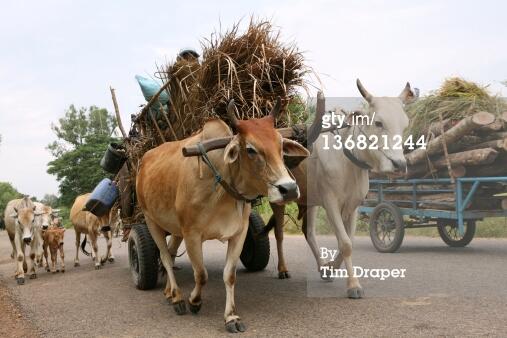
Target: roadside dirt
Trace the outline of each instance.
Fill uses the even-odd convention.
[[[31,321],[22,314],[18,305],[6,285],[4,281],[0,278],[0,337],[38,337],[40,336],[36,329],[31,326]]]

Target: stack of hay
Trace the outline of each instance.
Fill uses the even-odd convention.
[[[163,88],[168,92],[170,99],[168,105],[161,105],[156,99],[145,107],[135,118],[129,137],[124,142],[130,166],[130,181],[135,182],[138,164],[145,152],[164,142],[183,139],[199,131],[207,120],[220,118],[229,124],[226,107],[232,98],[235,102],[239,119],[258,118],[267,115],[279,96],[282,102],[282,113],[276,124],[279,128],[302,122],[292,120],[287,107],[299,99],[298,91],[305,88],[305,78],[310,69],[305,65],[303,56],[293,44],[286,44],[281,41],[279,32],[273,28],[270,22],[252,20],[244,32],[239,32],[239,26],[235,25],[230,31],[214,34],[202,44],[203,54],[201,63],[195,56],[179,57],[174,63],[159,68],[156,74],[165,84]],[[140,216],[134,218],[139,222]]]
[[[452,78],[445,81],[438,91],[417,101],[408,107],[407,112],[410,118],[410,123],[407,135],[413,135],[415,141],[424,134],[428,143],[426,149],[417,149],[405,155],[409,166],[407,177],[412,178],[435,177],[445,177],[451,175],[455,177],[470,176],[498,176],[507,174],[507,101],[502,98],[490,95],[486,89],[474,83],[458,78]]]

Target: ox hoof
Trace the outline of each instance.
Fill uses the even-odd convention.
[[[196,314],[200,311],[202,304],[202,302],[198,304],[193,304],[189,302],[189,309],[191,313]]]
[[[291,278],[290,274],[286,271],[282,272],[279,272],[278,277],[280,279],[286,279]]]
[[[23,277],[18,277],[17,276],[16,281],[18,285],[23,285],[25,282],[25,278]]]
[[[34,273],[35,274],[31,274],[29,277],[29,279],[36,279],[37,277],[38,276]]]
[[[50,268],[48,266],[46,269],[47,272],[50,272]]]
[[[56,274],[57,270],[55,270],[51,272],[54,274]]]
[[[234,319],[230,321],[226,323],[225,322],[225,327],[228,332],[230,333],[234,333],[243,332],[246,330],[246,326],[238,319]]]
[[[79,262],[75,262],[74,265],[74,267],[79,267],[80,265],[80,263]]]
[[[64,267],[63,269],[62,267],[61,272],[64,273],[65,271]]]
[[[186,304],[184,300],[180,300],[180,301],[173,303],[173,307],[177,315],[182,315],[186,314]]]
[[[324,276],[323,271],[322,273],[321,271],[320,276],[323,281],[330,282],[332,282],[333,281],[333,277],[332,279],[329,275]]]
[[[108,260],[110,263],[114,263],[115,259],[114,257],[109,257]]]
[[[348,298],[353,299],[359,299],[364,297],[364,292],[362,288],[352,288],[347,290],[347,294]]]
[[[101,269],[101,265],[95,265],[95,270],[100,270]]]

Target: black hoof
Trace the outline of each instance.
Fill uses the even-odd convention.
[[[246,330],[246,326],[238,319],[235,319],[225,323],[226,330],[230,333],[234,333],[243,332]]]
[[[280,279],[286,279],[291,278],[290,274],[286,271],[284,272],[279,272],[278,277]]]
[[[54,274],[56,274],[57,271],[56,270],[51,272]]]
[[[101,265],[95,265],[95,270],[100,270],[101,269]]]
[[[56,272],[60,272],[60,270],[58,269],[56,269]]]
[[[18,285],[23,285],[25,282],[25,278],[23,277],[20,277],[16,278],[16,280]]]
[[[48,272],[50,272],[50,269],[48,268],[45,270]]]
[[[79,267],[80,265],[80,263],[79,262],[75,262],[74,265],[74,267]]]
[[[182,300],[175,303],[173,303],[173,307],[177,315],[182,315],[186,314],[186,304],[184,300]]]
[[[364,293],[363,289],[359,288],[352,288],[347,290],[347,294],[348,298],[353,299],[359,299],[364,297]]]
[[[333,277],[332,279],[329,275],[326,276],[325,277],[323,273],[320,273],[320,276],[322,280],[327,282],[331,282],[333,281]]]
[[[35,274],[31,274],[29,278],[32,279],[36,279],[37,277],[37,275]]]
[[[61,272],[64,273],[65,273],[65,269],[62,269]]]
[[[198,304],[195,304],[195,305],[189,302],[189,309],[191,313],[196,314],[200,311],[202,304],[202,302]]]

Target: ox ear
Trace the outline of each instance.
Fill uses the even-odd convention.
[[[232,139],[225,148],[224,153],[224,161],[228,164],[232,163],[237,160],[240,150],[239,136],[237,135],[232,138]]]
[[[405,87],[401,93],[400,93],[399,97],[403,104],[408,104],[413,102],[417,100],[418,96],[418,91],[416,88],[416,92],[415,94],[412,90],[409,82],[407,82]]]
[[[297,166],[303,160],[310,155],[309,151],[297,142],[286,138],[283,138],[282,142],[284,162],[287,167],[291,169]]]
[[[17,219],[18,217],[17,211],[16,213],[13,213],[9,216],[12,217],[13,219]]]

